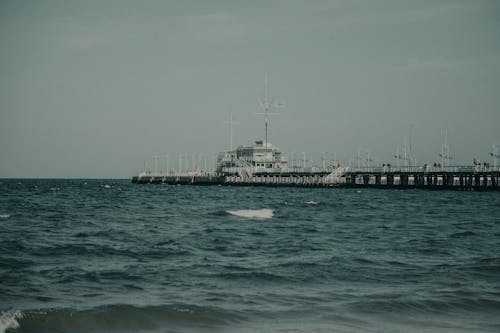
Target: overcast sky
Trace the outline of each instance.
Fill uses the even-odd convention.
[[[269,75],[270,94],[287,105],[271,120],[270,139],[286,153],[306,151],[309,158],[318,158],[325,150],[347,163],[359,149],[369,150],[374,158],[395,164],[394,153],[414,125],[414,145],[418,163],[437,161],[446,128],[454,164],[472,163],[473,156],[488,161],[492,143],[500,143],[500,1],[475,0],[453,1],[375,1],[371,0],[331,1],[270,0],[266,1],[2,1],[0,5],[0,177],[102,177],[125,178],[133,176],[151,156],[169,154],[172,166],[179,153],[213,154],[229,147],[229,126],[225,123],[231,112],[239,124],[234,126],[234,144],[247,144],[264,137],[264,125],[258,100],[263,94],[265,72]]]

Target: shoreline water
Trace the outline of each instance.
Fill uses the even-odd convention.
[[[500,281],[500,231],[499,218],[500,198],[496,192],[468,192],[384,191],[368,189],[346,189],[340,190],[256,187],[136,186],[125,180],[43,180],[11,180],[0,183],[0,214],[10,216],[0,219],[0,310],[5,332],[170,332],[252,332],[401,332],[496,332],[500,326]],[[14,319],[20,327],[7,329],[5,325],[14,325]]]

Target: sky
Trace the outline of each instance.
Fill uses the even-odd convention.
[[[271,120],[269,139],[288,156],[306,153],[308,159],[319,160],[325,151],[345,164],[353,160],[359,150],[368,151],[374,160],[395,164],[394,153],[414,129],[412,143],[418,164],[437,162],[446,131],[453,164],[471,164],[474,157],[489,162],[493,144],[500,143],[500,1],[369,0],[165,1],[92,0],[88,1],[0,1],[0,178],[22,177],[61,178],[128,178],[138,173],[146,160],[152,165],[152,155],[169,156],[170,167],[176,168],[179,154],[209,156],[229,148],[229,114],[239,123],[233,126],[233,145],[249,144],[264,137],[264,124],[259,103],[264,94],[264,79],[267,73],[270,95],[285,105]]]

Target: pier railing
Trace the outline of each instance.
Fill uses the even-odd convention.
[[[191,172],[166,174],[162,173],[142,173],[132,179],[133,183],[151,183],[181,185],[232,185],[255,186],[287,186],[310,187],[364,187],[404,189],[409,188],[471,190],[500,190],[500,167],[477,164],[472,166],[449,166],[445,167],[427,166],[412,166],[394,167],[390,166],[353,168],[349,167],[338,167],[329,173],[323,172],[307,172],[301,171],[247,174],[242,173],[227,174],[214,172]]]
[[[454,166],[447,166],[445,167],[429,165],[417,166],[385,166],[363,167],[350,167],[350,172],[355,173],[413,173],[446,172],[476,173],[485,172],[500,172],[500,166],[478,165]]]
[[[212,177],[219,176],[219,173],[218,173],[214,171],[195,171],[173,172],[154,172],[146,171],[148,172],[143,172],[139,173],[138,178],[147,177],[151,178],[152,177],[156,178],[169,177]]]

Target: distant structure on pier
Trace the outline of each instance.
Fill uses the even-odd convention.
[[[193,152],[189,169],[189,154],[179,154],[178,171],[169,168],[168,155],[165,155],[165,171],[158,171],[159,155],[153,156],[154,164],[154,172],[147,171],[147,163],[140,174],[132,178],[132,183],[154,183],[176,185],[231,185],[254,186],[327,187],[362,187],[404,189],[420,188],[425,189],[486,190],[499,190],[500,170],[497,161],[500,157],[497,145],[493,145],[493,150],[490,154],[493,158],[493,165],[474,160],[473,166],[452,166],[450,162],[453,158],[448,143],[448,132],[446,128],[443,142],[439,156],[442,163],[434,163],[417,166],[413,143],[413,125],[410,130],[409,140],[404,139],[402,147],[398,148],[394,156],[397,162],[395,166],[388,163],[377,166],[371,166],[372,159],[369,152],[359,149],[357,155],[357,167],[343,166],[335,160],[334,164],[326,164],[326,152],[323,153],[323,167],[306,167],[306,153],[302,151],[303,161],[302,166],[294,164],[293,153],[291,164],[276,145],[269,142],[269,117],[278,114],[272,110],[283,107],[283,103],[277,103],[269,95],[267,74],[265,80],[264,98],[259,102],[264,111],[256,114],[264,116],[264,138],[249,145],[241,145],[233,150],[233,125],[237,123],[231,114],[228,122],[230,129],[229,150],[217,154],[216,160],[208,161],[208,156],[199,154],[197,159]]]

